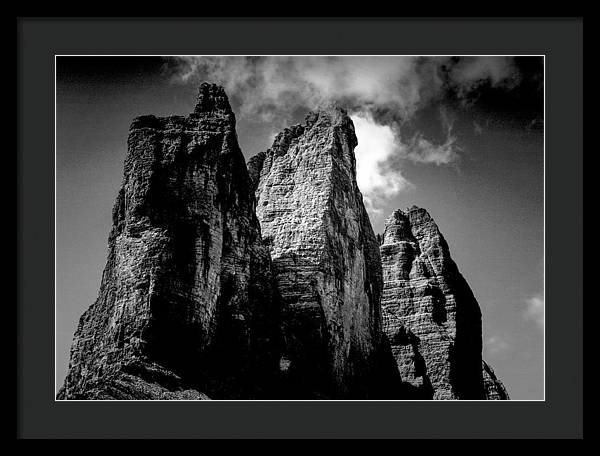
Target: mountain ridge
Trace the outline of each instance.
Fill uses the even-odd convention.
[[[286,128],[276,136],[270,148],[250,158],[246,164],[237,140],[235,115],[223,88],[215,84],[201,84],[193,111],[188,116],[138,116],[131,123],[122,185],[114,205],[108,257],[97,301],[82,315],[73,341],[67,377],[57,399],[155,399],[160,400],[239,399],[508,399],[507,391],[481,356],[481,315],[476,300],[449,255],[447,245],[429,214],[418,208],[393,213],[382,237],[374,234],[356,179],[356,136],[352,121],[341,105],[329,104],[310,112],[301,123]],[[426,325],[414,325],[408,310],[401,316],[392,308],[422,306]],[[434,275],[437,280],[427,283],[431,292],[408,304],[406,293],[412,293]],[[450,343],[442,342],[440,327],[445,325]],[[406,275],[400,292],[394,274]],[[449,305],[432,305],[441,294]],[[424,250],[429,262],[417,260]]]

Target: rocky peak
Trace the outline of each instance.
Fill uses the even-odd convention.
[[[428,397],[436,399],[485,399],[482,366],[481,312],[475,297],[450,256],[448,246],[437,225],[426,210],[414,206],[405,211],[396,210],[387,220],[382,244],[380,248],[383,268],[384,285],[382,308],[384,330],[390,341],[402,378],[414,386],[416,397]]]
[[[218,113],[227,114],[233,113],[227,96],[223,87],[216,84],[204,82],[200,85],[197,98],[196,104],[193,112],[196,114],[205,114],[214,115]]]
[[[355,133],[354,125],[346,110],[338,104],[334,102],[327,102],[316,110],[309,113],[306,117],[305,123],[314,128],[324,129],[331,128],[338,134],[343,135],[352,152],[358,143]],[[355,158],[353,152],[351,157]]]
[[[383,343],[380,312],[381,270],[378,245],[356,183],[354,151],[356,138],[351,120],[342,108],[330,106],[308,113],[304,123],[286,129],[277,137],[269,150],[250,160],[249,167],[256,187],[257,211],[263,235],[269,244],[279,292],[285,307],[286,371],[298,397],[372,397],[382,392],[383,375],[378,375]]]
[[[255,214],[255,199],[235,131],[235,120],[223,88],[212,84],[202,84],[194,114],[168,117],[142,116],[134,119],[129,134],[123,181],[113,211],[113,227],[109,236],[108,257],[97,300],[81,317],[72,347],[69,371],[59,398],[137,399],[180,398],[227,398],[264,396],[270,381],[277,373],[278,354],[279,310],[274,298],[269,253],[262,242],[259,224]]]
[[[335,101],[326,101],[314,110],[308,113],[305,121],[315,123],[318,121],[325,123],[329,126],[347,125],[351,122],[346,109]]]
[[[399,242],[414,242],[416,241],[411,231],[411,223],[409,217],[410,211],[404,212],[398,208],[386,219],[383,237],[383,243],[388,244],[393,244]]]
[[[353,150],[357,143],[353,124],[345,109],[334,103],[327,103],[321,107],[307,114],[303,122],[286,128],[276,136],[272,146],[269,150],[278,155],[285,154],[291,145],[301,137],[313,134],[329,130],[341,132],[347,136],[347,140]]]
[[[205,83],[200,86],[196,106],[189,116],[140,116],[133,120],[129,132],[122,184],[115,203],[106,263],[97,300],[82,314],[72,345],[68,375],[58,397],[70,399],[252,399],[256,398],[507,399],[505,389],[481,356],[481,313],[473,294],[451,258],[447,244],[431,216],[418,206],[392,212],[382,235],[375,236],[357,184],[354,150],[357,144],[353,123],[344,108],[331,103],[309,113],[303,122],[285,129],[276,137],[271,148],[252,157],[246,168],[235,130],[235,117],[222,86]]]

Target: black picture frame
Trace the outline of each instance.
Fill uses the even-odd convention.
[[[583,378],[582,172],[583,144],[583,18],[548,19],[474,18],[429,19],[423,18],[121,18],[18,18],[17,23],[17,333],[17,437],[28,438],[110,437],[129,438],[486,438],[570,438],[582,436]],[[56,54],[474,54],[545,54],[545,236],[546,320],[545,401],[467,402],[221,402],[212,403],[58,402],[54,400],[54,145],[54,62]]]

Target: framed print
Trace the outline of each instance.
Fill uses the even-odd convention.
[[[174,19],[104,19],[20,20],[19,69],[19,282],[19,436],[184,438],[355,437],[573,437],[581,435],[581,354],[582,278],[576,266],[581,264],[582,21],[451,19],[434,21],[403,19]]]

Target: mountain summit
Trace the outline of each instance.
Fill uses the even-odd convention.
[[[213,84],[202,84],[194,112],[186,117],[176,116],[161,118],[146,116],[136,118],[131,125],[123,181],[113,211],[113,225],[108,244],[108,259],[103,275],[98,299],[81,317],[72,347],[68,375],[58,397],[70,399],[182,399],[258,397],[276,372],[278,359],[279,310],[273,296],[269,253],[262,243],[259,224],[254,212],[255,202],[243,156],[235,132],[235,118],[223,89]]]
[[[499,399],[504,388],[482,360],[482,329],[480,308],[471,290],[450,255],[448,246],[436,223],[425,209],[414,206],[406,211],[397,210],[386,220],[385,230],[380,248],[383,267],[384,286],[382,304],[384,330],[391,343],[393,353],[403,380],[413,386],[415,397],[426,399],[485,399],[489,396]]]
[[[354,150],[357,142],[352,121],[343,109],[332,105],[308,114],[304,123],[287,128],[277,136],[271,148],[250,160],[249,167],[256,188],[257,212],[265,241],[269,246],[278,289],[284,308],[284,334],[290,381],[304,391],[296,392],[302,397],[370,397],[382,389],[377,387],[377,372],[382,344],[380,301],[382,286],[382,272],[378,244],[357,186]]]
[[[254,156],[246,166],[236,135],[235,116],[223,87],[202,83],[193,112],[186,116],[157,117],[150,115],[134,118],[129,133],[123,179],[113,210],[113,224],[108,241],[108,256],[97,300],[83,313],[73,339],[67,376],[58,399],[505,399],[509,398],[491,368],[481,360],[481,312],[471,290],[450,257],[448,247],[435,222],[424,209],[396,210],[388,220],[382,242],[375,236],[356,181],[355,149],[357,142],[353,124],[345,110],[333,104],[309,113],[303,123],[282,130],[269,149]]]

